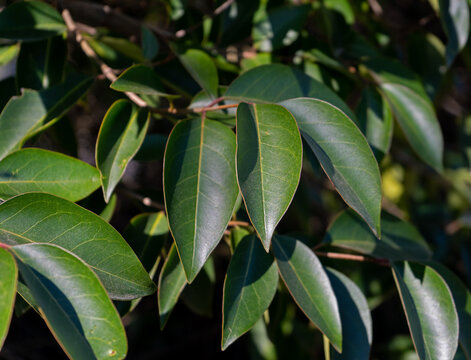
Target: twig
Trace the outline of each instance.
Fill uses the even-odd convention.
[[[165,211],[165,207],[164,205],[154,201],[151,198],[143,196],[132,191],[124,189],[118,189],[119,192],[132,199],[134,199],[140,202],[145,206],[154,208],[158,210]]]
[[[234,221],[229,221],[228,226],[250,226],[250,223],[244,221],[240,221],[232,220]]]
[[[11,246],[3,243],[0,243],[0,248],[6,249],[6,250],[10,249]]]
[[[359,255],[348,254],[329,252],[321,252],[317,251],[315,252],[318,256],[329,257],[327,258],[338,259],[355,261],[366,262],[370,262],[375,263],[382,266],[390,266],[390,264],[389,260],[385,259],[380,259],[370,258],[365,256]]]
[[[167,114],[173,114],[177,115],[179,114],[184,115],[182,114],[201,113],[205,113],[205,112],[221,110],[223,109],[234,108],[238,106],[238,104],[225,104],[227,105],[222,105],[211,107],[203,107],[186,109],[172,108],[149,108],[149,112],[150,111],[154,113]]]

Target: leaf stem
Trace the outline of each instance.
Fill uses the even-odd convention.
[[[323,338],[324,352],[324,356],[325,360],[329,360],[331,359],[330,354],[330,342],[326,335],[324,334],[323,333]]]
[[[390,261],[386,259],[380,258],[370,258],[365,256],[359,255],[349,254],[330,252],[323,252],[315,251],[316,255],[330,258],[335,259],[347,260],[365,262],[370,262],[375,263],[381,266],[384,266],[389,267],[390,265]]]
[[[0,243],[0,248],[6,249],[7,250],[11,248],[11,246],[3,243]]]

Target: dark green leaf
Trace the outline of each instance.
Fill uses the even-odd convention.
[[[16,263],[12,255],[8,251],[3,248],[0,248],[0,321],[0,351],[8,332],[15,301],[17,278],[17,268]]]
[[[237,226],[236,226],[231,229],[231,235],[230,233],[231,239],[231,246],[233,251],[235,250],[238,245],[244,237],[250,234],[249,230],[248,229]]]
[[[206,91],[215,98],[218,97],[218,82],[219,84],[217,69],[210,56],[205,53],[204,51],[195,49],[190,49],[178,55],[179,58],[182,64],[196,82],[200,85],[202,89]]]
[[[116,194],[113,194],[110,199],[108,203],[103,202],[104,206],[100,209],[101,211],[96,213],[107,222],[110,222],[113,216],[116,209],[117,202],[117,198]]]
[[[452,359],[458,346],[458,318],[452,296],[446,284],[436,271],[429,267],[420,264],[407,262],[393,263],[393,272],[397,287],[399,291],[416,351],[421,360]]]
[[[141,33],[142,51],[142,55],[147,59],[151,60],[155,58],[159,50],[159,44],[157,38],[149,28],[145,26],[141,26]]]
[[[393,261],[404,260],[425,260],[430,259],[432,253],[426,242],[414,226],[407,222],[383,212],[381,220],[382,228],[382,235],[381,240],[378,240],[357,214],[350,210],[347,210],[337,217],[328,230],[324,242],[334,246],[356,251],[378,258],[385,258]]]
[[[114,90],[122,92],[133,92],[139,94],[151,95],[167,97],[175,97],[175,95],[170,95],[166,93],[161,83],[159,78],[152,69],[143,65],[134,65],[123,72],[110,86]]]
[[[138,161],[149,161],[162,160],[164,155],[166,145],[168,137],[162,134],[147,134],[139,150],[135,155],[134,159]]]
[[[23,193],[36,191],[49,193],[66,199],[74,202],[86,197],[94,191],[100,186],[100,175],[97,169],[77,159],[58,153],[40,149],[31,148],[28,148],[14,152],[0,161],[0,198],[5,200]]]
[[[358,360],[369,359],[373,333],[371,316],[368,304],[363,294],[353,281],[341,273],[333,269],[327,269],[327,273],[335,295],[338,302],[342,327],[342,354],[334,352],[333,359],[346,360]]]
[[[229,87],[223,97],[238,101],[279,102],[289,99],[301,97],[310,97],[320,99],[332,104],[340,109],[348,115],[352,120],[356,117],[349,108],[335,93],[322,83],[308,76],[302,72],[294,68],[279,64],[272,64],[268,65],[260,66],[246,72],[237,78]]]
[[[65,32],[66,27],[59,13],[51,6],[41,1],[24,1],[17,2],[9,6],[0,13],[0,38],[4,38],[13,40],[30,41],[36,41],[48,38]]]
[[[223,351],[238,338],[250,329],[263,314],[270,304],[276,292],[278,281],[278,274],[273,257],[265,252],[263,247],[254,235],[249,235],[244,238],[236,249],[230,263],[227,273],[224,285],[223,312],[222,349]]]
[[[75,359],[121,359],[125,357],[127,352],[127,343],[125,331],[118,314],[107,294],[97,277],[82,260],[56,245],[46,244],[26,244],[13,247],[13,251],[19,262],[19,269],[34,297],[47,324],[70,358]]]
[[[237,110],[237,174],[239,184],[251,221],[268,253],[272,236],[276,227],[291,203],[299,182],[302,163],[302,143],[295,119],[288,111],[281,106],[273,104],[260,104],[260,105],[241,103]]]
[[[185,288],[181,295],[181,300],[190,310],[199,315],[210,317],[213,315],[213,301],[214,295],[215,275],[214,262],[210,256],[201,270],[193,283],[185,287]]]
[[[195,119],[177,123],[169,136],[164,161],[164,189],[165,201],[170,229],[174,238],[188,281],[192,282],[212,251],[220,241],[230,219],[237,199],[238,193],[237,181],[235,171],[235,153],[236,141],[233,132],[223,124],[210,120]]]
[[[278,267],[282,278],[291,294],[298,305],[306,315],[328,338],[336,350],[342,352],[342,328],[339,310],[336,297],[328,277],[320,262],[314,253],[305,245],[301,241],[285,236],[275,235],[273,241],[273,250]]]
[[[110,107],[103,120],[98,136],[96,147],[96,164],[101,174],[101,178],[105,200],[107,202],[116,186],[121,178],[129,162],[137,152],[145,137],[150,117],[149,112],[145,109],[139,108],[129,101],[123,99],[117,101]]]
[[[300,98],[285,101],[281,104],[288,109],[297,121],[301,134],[316,156],[325,172],[345,202],[353,209],[360,214],[377,236],[380,236],[381,188],[381,180],[378,165],[370,148],[365,138],[351,120],[337,108],[323,101],[314,99]]]
[[[158,301],[160,321],[160,329],[164,328],[173,309],[177,302],[180,295],[187,283],[184,270],[179,258],[175,244],[173,245],[170,250],[166,260],[163,266],[159,277],[158,292]]]
[[[30,243],[50,243],[63,247],[83,259],[97,274],[112,298],[117,299],[127,300],[151,294],[155,291],[155,286],[131,249],[118,232],[98,216],[69,201],[48,194],[36,193],[29,193],[12,198],[0,205],[0,241],[10,245],[14,245]]]

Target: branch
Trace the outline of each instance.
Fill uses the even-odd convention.
[[[136,200],[140,202],[144,205],[148,207],[151,207],[161,211],[165,211],[165,206],[152,200],[151,198],[143,196],[132,191],[131,191],[124,189],[118,189],[119,192],[132,199]]]
[[[367,256],[348,254],[341,253],[327,252],[323,252],[315,251],[316,255],[330,258],[335,259],[349,260],[353,261],[368,262],[376,263],[376,264],[389,267],[391,265],[390,264],[389,260],[385,259],[378,259],[366,257]]]

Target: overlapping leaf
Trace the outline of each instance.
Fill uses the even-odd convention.
[[[222,237],[224,231],[231,217],[238,194],[237,181],[235,171],[235,137],[232,131],[223,124],[210,120],[195,119],[188,121],[179,122],[174,128],[168,139],[164,162],[164,187],[165,201],[170,229],[174,238],[188,281],[192,281]]]
[[[127,300],[151,294],[155,291],[155,286],[131,249],[118,232],[98,216],[66,200],[48,194],[38,193],[29,193],[12,198],[0,205],[0,241],[10,245],[33,243],[46,243],[58,245],[70,251],[85,261],[96,273],[112,298]]]
[[[205,53],[204,51],[196,49],[189,49],[177,55],[181,63],[194,79],[201,87],[204,90],[215,98],[218,96],[218,75],[216,67],[210,56]]]
[[[288,111],[281,106],[273,104],[251,104],[241,103],[237,110],[237,173],[239,185],[251,220],[266,250],[268,251],[274,230],[289,206],[298,186],[302,164],[302,143],[295,119]]]
[[[0,325],[0,351],[7,335],[14,306],[17,283],[17,266],[13,257],[7,250],[0,248]]]
[[[156,73],[150,68],[143,65],[135,65],[125,70],[110,86],[110,87],[115,90],[123,92],[133,92],[139,94],[162,96],[166,97],[167,96],[173,97],[175,95],[170,95],[166,93]]]

